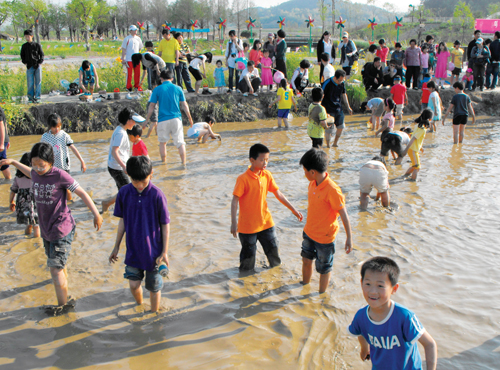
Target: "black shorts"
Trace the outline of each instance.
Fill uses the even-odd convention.
[[[201,73],[198,69],[192,68],[194,67],[189,66],[189,70],[191,74],[192,74],[196,81],[200,81],[204,79],[203,78]]]
[[[456,75],[456,76],[460,75],[461,71],[461,68],[455,67],[452,72],[452,75]]]
[[[321,149],[321,148],[323,144],[323,138],[312,138],[311,136],[312,143],[312,147],[316,148]]]
[[[464,115],[460,115],[458,116],[453,118],[453,125],[463,125],[467,124],[468,116]]]
[[[108,171],[115,182],[118,188],[119,191],[121,187],[122,187],[130,183],[130,180],[126,173],[122,170],[118,170],[108,167]]]

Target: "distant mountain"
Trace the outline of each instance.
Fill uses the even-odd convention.
[[[263,28],[269,29],[278,28],[277,22],[280,16],[286,18],[286,29],[299,30],[303,28],[305,33],[306,27],[305,20],[309,15],[315,20],[313,32],[321,28],[322,24],[317,0],[303,1],[305,0],[290,0],[274,7],[268,8],[257,7],[253,9],[253,13],[257,15],[258,22],[261,22]],[[377,23],[386,23],[394,21],[394,16],[400,14],[369,5],[336,0],[336,21],[340,16],[348,21],[345,24],[346,30],[369,24],[368,18],[372,19],[375,16]],[[331,17],[331,1],[325,0],[325,5],[329,6],[325,22],[325,28],[331,31],[332,20]]]

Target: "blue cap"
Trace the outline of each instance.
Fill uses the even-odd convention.
[[[397,74],[394,78],[394,80],[401,80],[401,77],[398,75]]]

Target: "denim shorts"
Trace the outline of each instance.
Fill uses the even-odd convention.
[[[124,186],[130,183],[130,180],[126,173],[122,170],[118,170],[108,167],[108,171],[115,182],[119,190]]]
[[[336,112],[330,113],[334,120],[334,124],[337,129],[341,129],[345,128],[344,119],[344,114],[341,110],[340,112]],[[331,134],[333,133],[333,124],[332,127],[324,130],[326,131],[324,132]]]
[[[62,238],[54,241],[50,241],[43,239],[44,249],[45,247],[45,253],[47,257],[47,266],[55,268],[64,269],[66,265],[69,255],[71,248],[71,244],[73,240],[75,232],[75,226],[69,234]]]
[[[334,255],[335,251],[335,243],[323,244],[317,242],[308,237],[304,231],[303,234],[303,240],[302,247],[301,256],[310,260],[316,260],[315,264],[316,266],[316,271],[321,274],[326,274],[332,271]]]
[[[148,291],[153,292],[157,292],[161,290],[163,286],[163,280],[160,274],[158,269],[156,268],[152,271],[143,270],[130,266],[126,266],[125,269],[124,278],[134,281],[142,281],[146,276],[145,282],[145,286]]]
[[[256,259],[257,241],[260,242],[267,257],[270,267],[274,267],[281,264],[281,260],[279,254],[278,241],[274,225],[273,227],[253,234],[246,234],[240,233],[238,234],[242,247],[240,254],[240,270],[254,270]]]
[[[0,152],[0,160],[5,159],[7,159],[7,148],[8,142],[4,143],[4,150]],[[3,171],[8,169],[9,167],[9,165],[5,165],[0,167],[0,171]]]

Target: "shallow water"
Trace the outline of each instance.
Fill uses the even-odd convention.
[[[283,265],[269,271],[263,251],[259,250],[257,274],[245,277],[238,276],[239,241],[230,235],[230,203],[236,177],[247,169],[249,145],[261,141],[272,150],[269,167],[282,191],[305,215],[307,207],[307,182],[297,162],[310,145],[302,118],[295,118],[291,130],[277,130],[275,121],[215,125],[224,140],[202,145],[188,143],[188,170],[180,170],[177,151],[170,145],[166,166],[159,163],[156,136],[145,141],[155,162],[153,180],[167,195],[172,222],[169,252],[171,269],[162,292],[163,312],[159,315],[138,313],[123,276],[124,244],[121,250],[120,263],[110,266],[107,261],[115,240],[118,219],[107,213],[100,233],[92,230],[92,216],[79,199],[70,206],[78,226],[68,266],[70,294],[77,299],[76,309],[60,317],[48,317],[38,307],[56,302],[40,239],[27,238],[8,209],[8,183],[0,179],[0,279],[3,284],[0,294],[0,366],[6,369],[50,368],[159,369],[222,369],[236,367],[243,369],[370,369],[370,364],[359,361],[357,340],[345,332],[356,311],[365,304],[359,284],[359,265],[370,256],[385,255],[394,258],[402,268],[401,287],[393,299],[415,311],[423,324],[439,345],[439,369],[499,369],[500,341],[499,251],[495,246],[500,234],[498,226],[499,206],[497,179],[500,175],[500,130],[497,122],[484,122],[467,128],[465,146],[452,146],[451,127],[439,127],[438,134],[427,134],[421,159],[423,168],[416,183],[398,179],[410,165],[390,166],[392,210],[383,209],[371,202],[368,212],[359,211],[358,169],[378,151],[381,143],[366,128],[366,115],[352,118],[338,149],[329,149],[331,177],[343,188],[353,231],[354,251],[348,255],[343,252],[344,230],[338,234],[332,283],[326,294],[318,296],[318,276],[315,272],[311,286],[300,286],[301,274],[300,246],[303,225],[270,194],[269,205],[277,226]],[[87,173],[81,175],[77,159],[72,157],[73,176],[99,201],[115,193],[115,185],[105,168],[111,132],[71,135],[87,163]],[[17,159],[39,139],[38,135],[12,138],[10,157]]]

